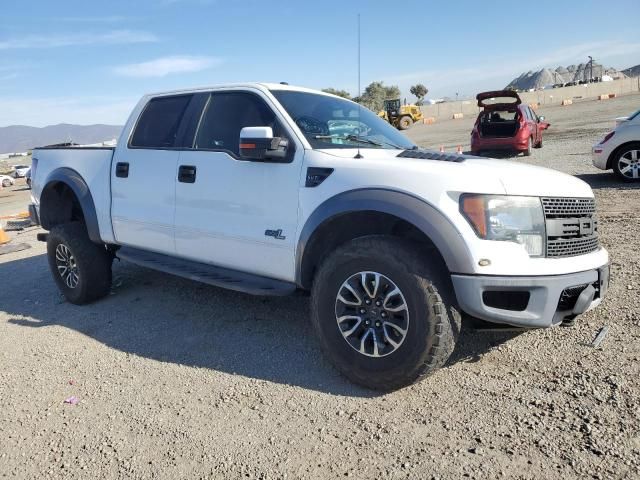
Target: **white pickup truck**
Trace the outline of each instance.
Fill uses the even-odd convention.
[[[134,109],[115,148],[40,148],[33,151],[31,215],[48,232],[39,236],[46,241],[54,281],[70,302],[83,305],[109,293],[113,257],[218,286],[260,295],[283,295],[299,290],[311,292],[311,318],[322,347],[335,366],[351,380],[371,388],[387,390],[406,386],[445,363],[455,345],[463,312],[483,320],[525,327],[547,327],[570,321],[600,303],[608,287],[608,253],[599,245],[593,192],[585,182],[555,171],[512,162],[424,151],[370,111],[350,101],[328,94],[282,84],[241,84],[147,95]]]

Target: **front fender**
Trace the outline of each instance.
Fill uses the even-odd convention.
[[[353,190],[341,193],[320,204],[307,219],[301,231],[296,251],[296,280],[298,284],[302,285],[302,272],[305,249],[318,227],[336,216],[351,212],[374,211],[395,216],[413,225],[424,233],[434,244],[442,256],[451,273],[468,271],[473,262],[470,250],[456,227],[446,216],[433,206],[423,200],[409,194],[387,189],[373,188]]]

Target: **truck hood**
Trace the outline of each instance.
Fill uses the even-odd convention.
[[[512,161],[493,159],[479,159],[473,158],[464,162],[483,171],[483,175],[496,175],[504,186],[506,193],[512,195],[546,196],[561,197],[594,197],[590,186],[585,182],[573,176],[552,169],[530,165]]]
[[[358,168],[362,165],[367,170],[381,169],[385,171],[384,176],[391,186],[402,189],[408,176],[413,180],[417,177],[424,178],[425,184],[436,183],[451,191],[474,193],[502,193],[512,195],[562,197],[576,197],[593,198],[593,192],[587,183],[572,176],[552,169],[525,164],[515,161],[466,156],[462,162],[398,157],[400,150],[361,149],[362,159],[354,158],[357,153],[357,149],[327,149],[320,152],[336,157],[343,158],[344,162],[336,163],[336,168],[344,167]]]

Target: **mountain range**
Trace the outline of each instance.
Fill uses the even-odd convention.
[[[640,65],[638,65],[622,70],[622,73],[628,77],[640,77]]]
[[[89,125],[58,124],[44,127],[34,127],[19,125],[0,127],[0,153],[24,152],[36,147],[65,142],[73,142],[79,144],[92,144],[117,139],[123,126],[105,125],[101,124]]]
[[[594,62],[592,66],[588,64],[583,63],[576,65],[571,65],[566,67],[560,66],[554,69],[546,68],[536,71],[530,71],[523,73],[511,81],[506,88],[514,88],[519,90],[540,89],[550,85],[574,82],[585,81],[592,77],[600,77],[607,75],[613,78],[623,78],[630,75],[612,68],[608,68]],[[638,67],[632,67],[630,70]]]

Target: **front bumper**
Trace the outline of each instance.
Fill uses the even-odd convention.
[[[577,273],[562,275],[521,277],[452,275],[452,280],[459,306],[469,315],[488,321],[522,327],[535,328],[554,326],[596,307],[605,295],[609,285],[609,265],[605,264],[599,268]]]

